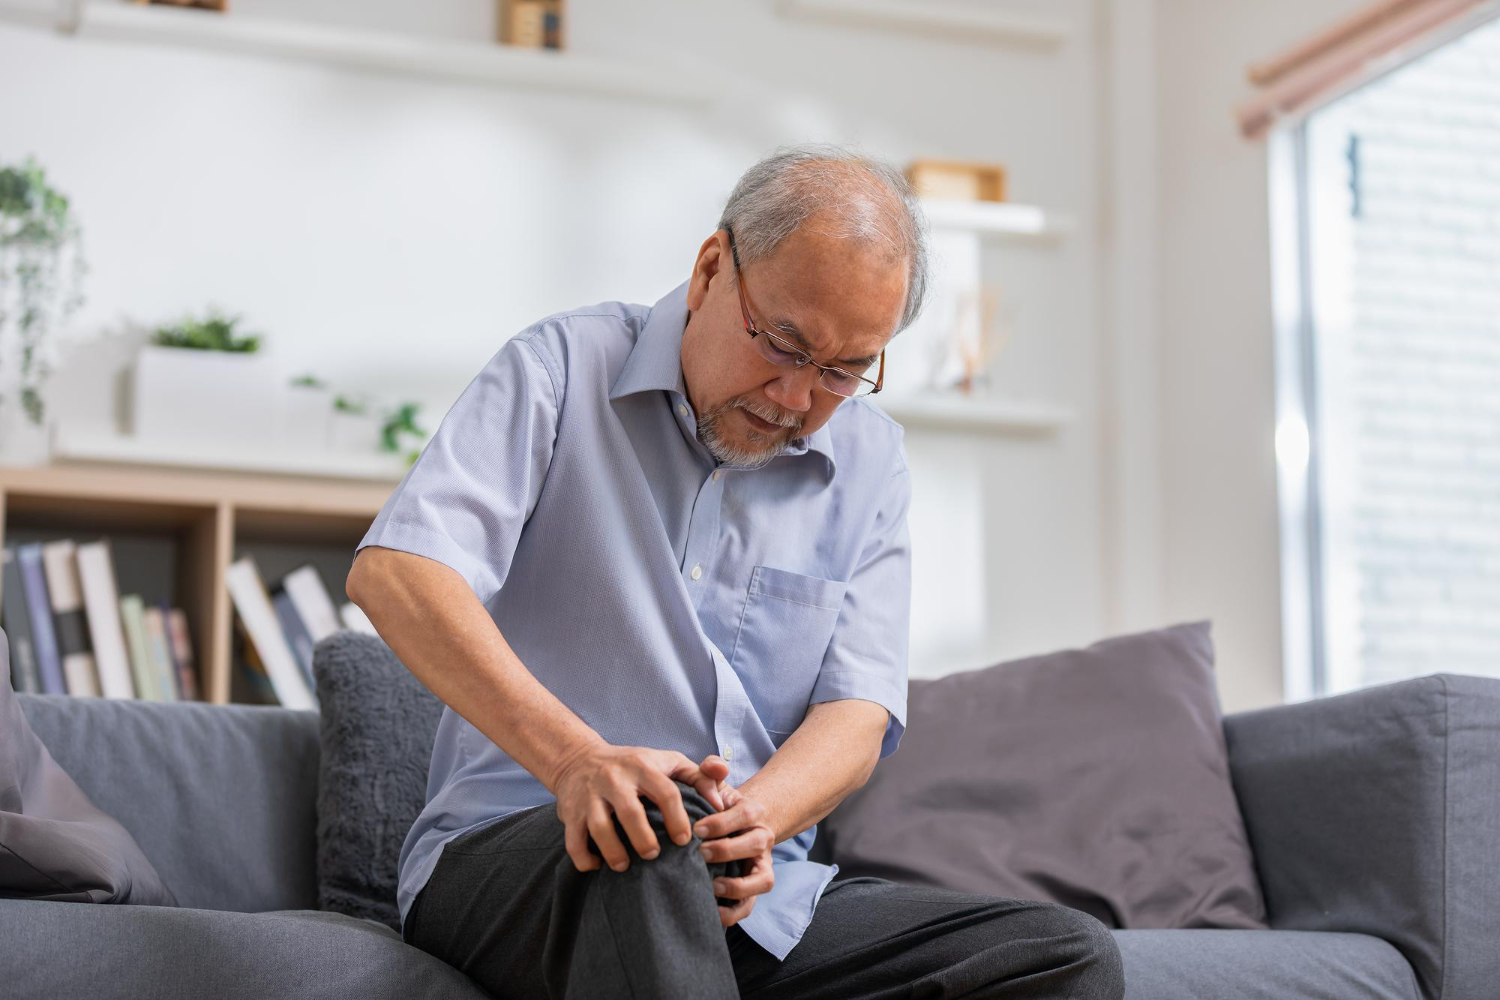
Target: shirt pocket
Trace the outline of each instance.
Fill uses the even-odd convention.
[[[848,584],[762,565],[754,568],[730,661],[762,723],[777,746],[801,723],[839,615]]]

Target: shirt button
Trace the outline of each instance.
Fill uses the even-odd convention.
[[[722,470],[715,470],[712,475],[713,480],[718,481],[722,474]]]
[[[702,574],[701,565],[695,565],[691,572],[691,578],[696,581],[701,578]]]
[[[721,748],[722,752],[721,755],[726,762],[732,761],[732,746],[726,745]]]
[[[684,404],[679,404],[678,411],[685,417],[689,415],[688,407]]]

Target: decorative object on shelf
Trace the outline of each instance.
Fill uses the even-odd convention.
[[[67,197],[48,185],[44,170],[32,157],[19,167],[0,167],[0,459],[9,464],[39,464],[47,461],[46,407],[43,391],[58,353],[53,331],[82,304],[81,286],[86,266],[81,250],[81,233]]]
[[[387,414],[382,431],[381,442],[382,450],[389,452],[401,451],[403,438],[415,438],[417,446],[408,448],[404,454],[408,465],[415,462],[421,451],[420,445],[427,438],[428,432],[416,425],[415,418],[421,404],[414,402],[404,402]]]
[[[503,44],[524,48],[560,50],[564,47],[564,0],[500,0],[500,40]]]
[[[965,396],[983,393],[987,386],[991,367],[1009,339],[1013,317],[1012,310],[1005,310],[1003,320],[996,322],[1001,313],[999,292],[988,286],[960,290],[934,304],[948,313],[942,326],[948,334],[935,342],[928,389],[940,392],[955,392]]]
[[[912,162],[906,170],[906,176],[920,197],[928,198],[998,202],[1006,201],[1006,171],[1003,165],[951,160],[923,159]]]
[[[228,0],[133,0],[137,5],[156,5],[198,9],[224,13],[228,13]]]
[[[134,384],[134,432],[138,438],[160,441],[213,441],[221,443],[251,442],[276,433],[274,418],[280,401],[277,391],[281,381],[275,361],[262,350],[261,336],[235,333],[239,321],[212,307],[204,319],[187,318],[175,325],[159,328],[137,356]]]

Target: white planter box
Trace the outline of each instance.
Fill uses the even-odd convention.
[[[282,376],[274,360],[263,352],[242,353],[144,345],[137,358],[133,388],[133,431],[139,439],[163,442],[177,441],[212,442],[228,445],[265,442],[281,433]]]
[[[333,391],[328,388],[286,383],[280,393],[282,414],[281,434],[283,447],[298,450],[326,450],[332,445]]]

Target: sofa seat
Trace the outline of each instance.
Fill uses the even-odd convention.
[[[251,913],[201,909],[0,899],[0,923],[7,931],[0,958],[0,995],[22,997],[156,998],[160,1000],[187,1000],[286,997],[353,997],[396,1000],[485,998],[486,994],[457,970],[405,943],[387,926],[331,912],[300,910]]]
[[[1122,953],[1128,1000],[1422,1000],[1413,969],[1397,949],[1384,940],[1365,934],[1276,930],[1119,930],[1113,931]]]

